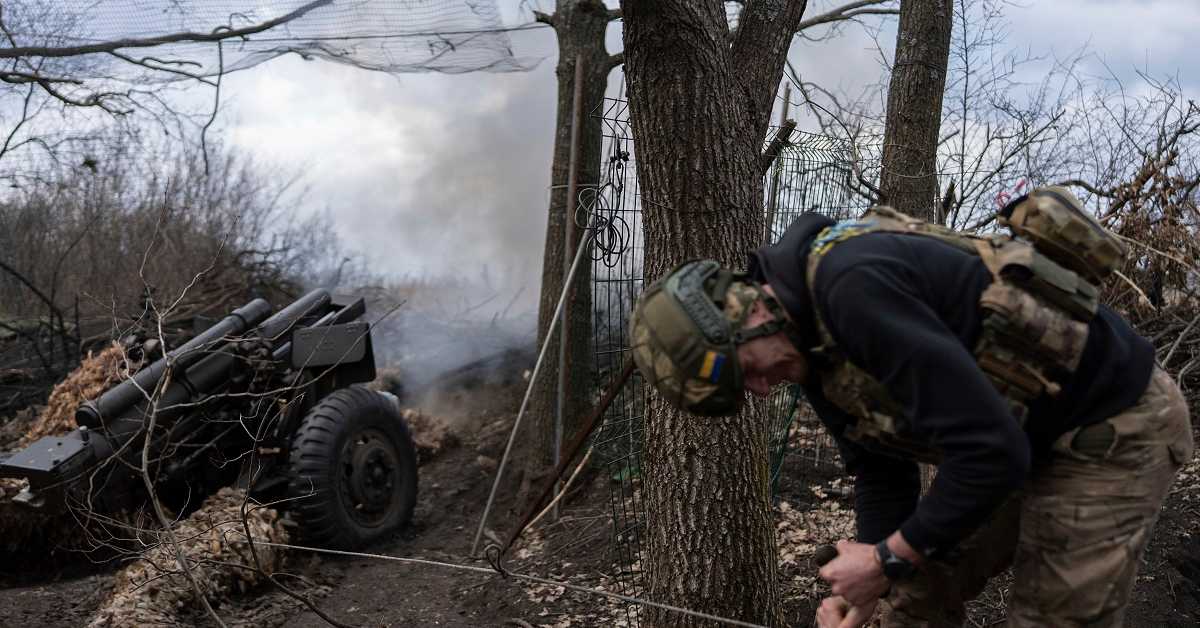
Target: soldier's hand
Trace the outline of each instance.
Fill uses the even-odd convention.
[[[841,595],[824,599],[818,608],[815,619],[817,628],[861,628],[873,616],[877,604],[877,600],[863,606],[851,606]]]
[[[843,597],[853,606],[873,605],[883,593],[887,591],[889,583],[876,556],[875,549],[872,545],[843,540],[837,543],[838,556],[823,566],[819,572],[820,577],[830,583],[834,595]]]

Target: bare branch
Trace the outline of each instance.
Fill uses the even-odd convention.
[[[299,18],[315,9],[331,4],[334,0],[315,0],[283,16],[254,25],[237,29],[219,29],[208,33],[182,32],[147,38],[131,38],[76,46],[60,47],[29,46],[23,47],[0,48],[0,59],[30,57],[69,57],[97,53],[108,53],[119,49],[155,47],[165,44],[188,42],[192,43],[215,42],[227,39],[243,37],[259,33]]]
[[[1116,197],[1117,191],[1114,189],[1101,189],[1088,182],[1081,179],[1068,179],[1055,183],[1055,185],[1065,187],[1079,187],[1096,196],[1110,198]]]
[[[212,86],[216,87],[216,82],[202,75],[171,67],[167,65],[200,65],[193,62],[165,60],[149,57],[136,58],[116,52],[109,52],[110,55],[132,65],[138,65],[153,71],[174,74]]]
[[[55,83],[82,84],[81,80],[68,78],[49,77],[41,75],[35,72],[24,72],[8,70],[0,70],[0,81],[13,84],[27,84],[34,83],[38,84],[45,83]]]
[[[851,20],[857,17],[868,15],[899,15],[899,8],[877,8],[881,5],[893,5],[895,0],[860,0],[835,8],[825,13],[802,20],[794,30],[798,33],[816,26],[837,22]]]
[[[622,65],[624,62],[624,51],[609,55],[605,62],[606,70],[611,70],[616,67]]]
[[[787,119],[779,128],[760,158],[760,166],[763,172],[766,172],[785,146],[790,145],[790,137],[797,124],[795,120],[791,119]]]

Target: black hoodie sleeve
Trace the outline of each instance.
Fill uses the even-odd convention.
[[[1008,405],[980,369],[962,341],[944,323],[917,286],[922,286],[913,265],[862,259],[832,264],[832,253],[822,264],[815,282],[815,304],[838,345],[849,360],[879,380],[900,403],[914,435],[939,447],[944,457],[930,491],[900,528],[906,540],[921,552],[948,549],[963,539],[993,512],[1011,491],[1020,487],[1030,470],[1030,448],[1026,437],[1010,413]],[[868,478],[888,472],[890,467],[871,469]]]

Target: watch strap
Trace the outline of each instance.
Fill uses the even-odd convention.
[[[876,556],[880,562],[883,573],[891,582],[906,580],[912,577],[916,571],[916,565],[910,561],[892,552],[885,539],[875,545]]]

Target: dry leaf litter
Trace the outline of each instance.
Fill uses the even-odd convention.
[[[241,511],[246,493],[230,488],[223,488],[174,529],[175,536],[191,570],[207,597],[214,605],[234,593],[244,593],[267,579],[258,570],[243,528]],[[90,623],[90,628],[161,627],[187,625],[181,615],[192,610],[198,602],[197,593],[179,568],[174,549],[163,534],[162,540],[117,574],[114,592]],[[276,511],[268,508],[247,509],[246,521],[254,540],[286,544],[288,536]],[[285,552],[280,548],[255,543],[254,548],[264,571],[274,574],[282,565]]]

